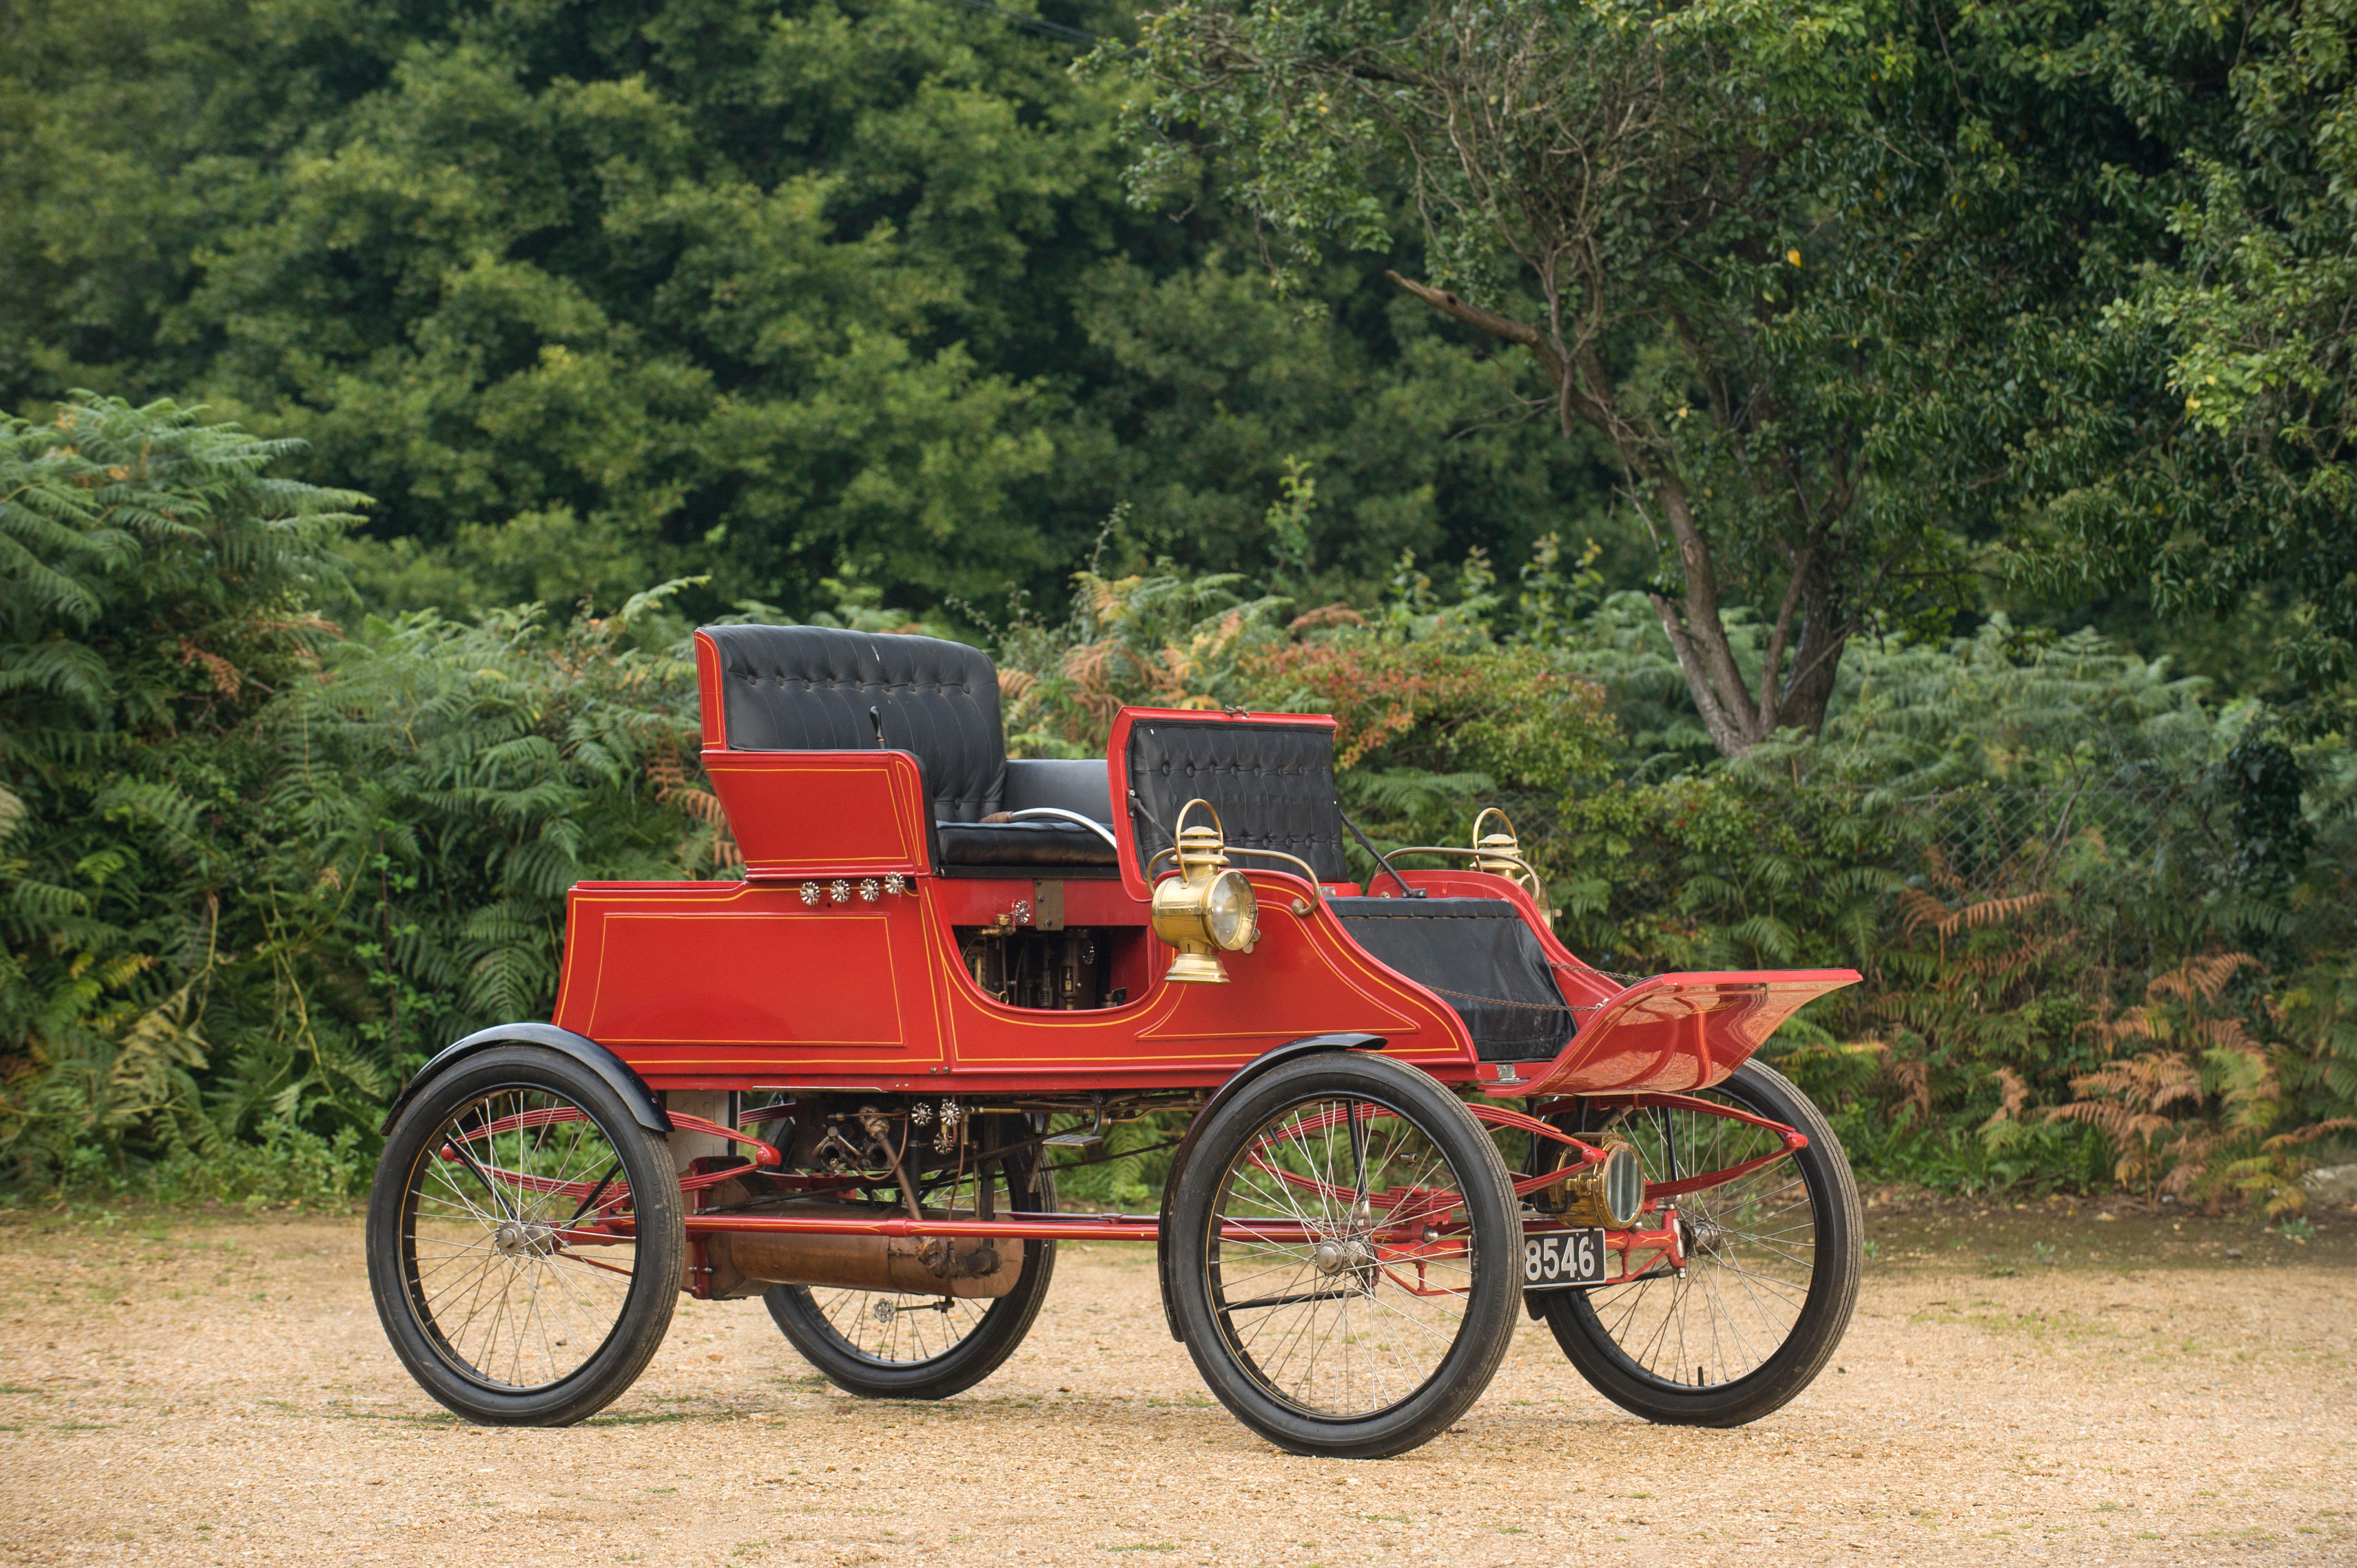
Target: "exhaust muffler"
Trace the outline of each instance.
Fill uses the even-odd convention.
[[[1003,1297],[1014,1289],[1023,1268],[1026,1242],[1018,1238],[899,1238],[848,1233],[718,1232],[703,1240],[714,1298],[756,1294],[771,1283],[972,1299]],[[780,1212],[814,1219],[874,1219],[877,1210],[859,1205],[798,1203]]]

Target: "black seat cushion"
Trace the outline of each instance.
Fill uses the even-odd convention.
[[[1321,883],[1348,879],[1334,780],[1331,732],[1321,726],[1263,724],[1224,718],[1206,721],[1162,720],[1138,724],[1131,730],[1126,756],[1135,848],[1142,873],[1157,851],[1169,846],[1179,811],[1191,799],[1203,798],[1218,811],[1229,845],[1277,850],[1307,861]],[[1248,860],[1246,864],[1287,870],[1280,862]]]
[[[1114,848],[1097,833],[1082,824],[1062,821],[1032,821],[1000,823],[940,823],[937,827],[942,865],[949,870],[990,868],[1071,870],[1099,868],[1110,873],[1117,865]]]
[[[1107,762],[1102,757],[1080,759],[1015,758],[1006,763],[1005,808],[1014,811],[1035,808],[1056,808],[1074,811],[1111,827],[1114,820],[1111,810]]]
[[[1544,949],[1512,903],[1503,900],[1463,898],[1358,898],[1328,900],[1353,939],[1376,960],[1437,993],[1459,1014],[1485,1062],[1551,1059],[1576,1033],[1577,1016],[1564,1001]]]
[[[970,823],[1003,809],[1006,763],[997,677],[989,657],[974,648],[933,638],[795,626],[718,626],[703,628],[718,650],[726,736],[731,750],[866,750],[877,746],[876,717],[881,718],[883,746],[913,753],[920,766],[935,821]]]

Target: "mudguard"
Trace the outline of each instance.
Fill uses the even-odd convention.
[[[1304,1037],[1273,1047],[1258,1056],[1222,1083],[1191,1121],[1174,1154],[1162,1195],[1159,1215],[1159,1233],[1164,1240],[1157,1242],[1157,1278],[1167,1323],[1175,1340],[1184,1342],[1171,1302],[1170,1253],[1167,1240],[1172,1230],[1172,1204],[1196,1142],[1197,1132],[1217,1110],[1254,1079],[1275,1067],[1300,1056],[1329,1051],[1382,1049],[1387,1042],[1381,1036],[1352,1032]]]
[[[464,1058],[500,1044],[530,1044],[550,1047],[571,1057],[606,1080],[628,1104],[640,1126],[666,1134],[673,1130],[671,1120],[643,1079],[616,1054],[588,1037],[550,1024],[523,1022],[496,1026],[470,1035],[448,1046],[422,1067],[391,1103],[380,1131],[387,1134],[404,1108],[433,1078]]]

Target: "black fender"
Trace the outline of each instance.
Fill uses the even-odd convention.
[[[673,1129],[670,1118],[643,1079],[613,1052],[590,1038],[550,1024],[524,1022],[502,1025],[481,1030],[451,1044],[424,1065],[391,1103],[380,1131],[385,1134],[414,1097],[435,1077],[466,1057],[501,1044],[533,1044],[551,1048],[569,1056],[602,1078],[630,1108],[637,1122],[648,1130],[667,1134]]]
[[[1196,1144],[1198,1131],[1220,1109],[1254,1079],[1287,1061],[1305,1055],[1344,1050],[1379,1050],[1388,1043],[1383,1036],[1356,1033],[1340,1033],[1304,1037],[1272,1047],[1246,1064],[1219,1086],[1191,1121],[1174,1154],[1160,1203],[1157,1250],[1157,1275],[1166,1321],[1175,1340],[1184,1341],[1172,1305],[1171,1254],[1169,1245],[1175,1197]]]

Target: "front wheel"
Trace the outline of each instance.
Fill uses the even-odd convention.
[[[680,1288],[686,1246],[675,1169],[663,1138],[639,1126],[628,1105],[600,1077],[565,1055],[534,1045],[499,1046],[461,1060],[431,1082],[404,1111],[389,1135],[371,1194],[365,1242],[371,1290],[392,1347],[427,1393],[465,1419],[485,1424],[565,1426],[597,1412],[628,1389],[662,1344]]]
[[[1602,1097],[1586,1106],[1573,1133],[1615,1133],[1636,1145],[1651,1192],[1666,1183],[1684,1189],[1664,1198],[1677,1208],[1687,1266],[1682,1277],[1656,1265],[1624,1284],[1545,1293],[1541,1309],[1562,1350],[1598,1393],[1635,1414],[1661,1423],[1727,1427],[1755,1421],[1787,1403],[1812,1382],[1833,1356],[1852,1316],[1861,1268],[1861,1219],[1855,1182],[1839,1142],[1815,1105],[1782,1075],[1757,1062],[1746,1064],[1717,1087],[1667,1105],[1644,1103],[1647,1097]],[[1738,1111],[1803,1133],[1807,1147],[1780,1155],[1782,1135],[1727,1113]],[[1764,1161],[1721,1181],[1712,1175]]]
[[[1172,1308],[1190,1355],[1214,1394],[1243,1423],[1283,1449],[1309,1455],[1368,1458],[1397,1455],[1425,1443],[1452,1424],[1483,1392],[1507,1349],[1519,1305],[1521,1228],[1510,1180],[1492,1143],[1461,1102],[1426,1073],[1374,1056],[1335,1052],[1288,1061],[1252,1081],[1204,1124],[1173,1199],[1170,1234]]]

